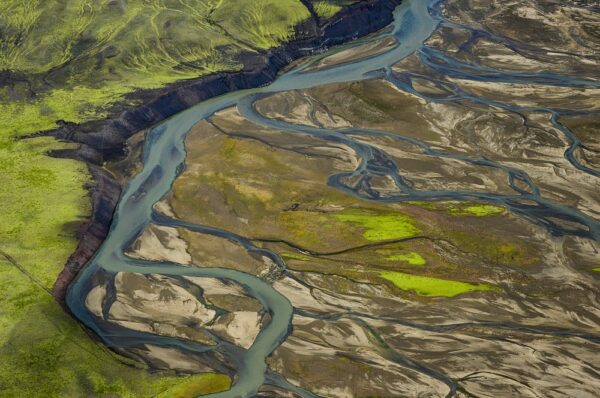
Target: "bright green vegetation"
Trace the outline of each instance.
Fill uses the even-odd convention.
[[[315,1],[313,4],[314,9],[318,16],[322,18],[324,17],[328,17],[332,16],[341,10],[342,7],[336,4],[331,3],[326,1]]]
[[[363,237],[370,241],[377,241],[401,239],[408,238],[418,234],[422,231],[415,226],[412,218],[406,215],[394,213],[390,214],[372,214],[368,212],[349,210],[335,215],[338,220],[356,225],[364,229]]]
[[[385,258],[388,261],[400,261],[405,262],[411,265],[421,266],[426,264],[426,260],[419,254],[415,252],[410,252],[406,254],[401,254],[391,255]]]
[[[220,374],[212,374],[203,374],[190,376],[183,382],[157,396],[157,398],[189,398],[196,397],[200,395],[205,395],[208,393],[224,391],[229,389],[231,384],[231,380],[228,376]]]
[[[475,216],[479,217],[492,216],[502,214],[506,211],[504,207],[473,202],[437,202],[415,201],[411,201],[406,203],[406,204],[418,206],[434,211],[446,211],[449,215],[464,216]]]
[[[438,296],[451,297],[468,292],[479,291],[488,291],[498,289],[493,286],[486,284],[475,284],[441,279],[430,277],[413,275],[404,273],[389,271],[384,271],[380,273],[381,277],[391,282],[400,289],[404,290],[413,291],[419,295],[426,296]]]
[[[70,253],[75,249],[76,243],[66,225],[76,225],[89,213],[89,200],[82,184],[88,179],[86,166],[73,160],[51,158],[45,155],[46,151],[52,148],[66,148],[67,144],[59,144],[51,138],[42,138],[14,141],[0,138],[0,216],[2,220],[0,224],[0,249],[15,258],[28,272],[35,273],[36,277],[46,286],[51,287]]]
[[[271,48],[293,37],[295,25],[310,17],[309,13],[300,0],[132,0],[125,2],[112,1],[74,0],[5,0],[0,3],[0,70],[12,75],[11,82],[0,89],[0,121],[4,134],[21,135],[55,127],[57,120],[80,122],[104,117],[115,103],[122,102],[125,95],[139,89],[154,89],[182,79],[187,79],[218,71],[227,71],[239,68],[234,56],[241,50],[254,50]]]
[[[311,261],[312,259],[312,258],[305,256],[300,255],[292,253],[283,253],[280,255],[284,258],[292,259],[300,261]]]
[[[490,216],[501,214],[504,212],[504,208],[502,207],[490,205],[475,205],[471,206],[454,208],[450,208],[449,213],[455,215],[471,215],[479,217]]]
[[[341,10],[343,6],[351,4],[357,1],[355,0],[317,0],[312,2],[314,10],[320,18],[328,18],[332,16]]]

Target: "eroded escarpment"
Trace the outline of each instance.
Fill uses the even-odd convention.
[[[58,152],[53,155],[77,158],[89,164],[94,183],[90,189],[93,211],[90,219],[79,231],[80,242],[76,251],[69,259],[54,285],[53,294],[60,302],[64,299],[68,285],[98,248],[106,236],[120,192],[120,187],[113,175],[104,171],[101,166],[106,161],[119,161],[128,151],[127,141],[135,134],[206,99],[233,91],[261,86],[273,81],[279,71],[294,60],[381,29],[391,22],[393,9],[402,1],[398,0],[370,0],[346,6],[330,19],[322,19],[315,16],[297,27],[294,40],[272,50],[256,52],[242,52],[239,56],[239,61],[243,66],[242,71],[215,74],[170,85],[164,89],[140,91],[130,98],[144,105],[128,109],[115,109],[110,113],[117,115],[104,120],[80,124],[63,123],[59,129],[45,133],[61,139],[80,143],[80,149]]]

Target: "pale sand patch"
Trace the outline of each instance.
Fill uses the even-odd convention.
[[[131,257],[159,261],[169,261],[181,264],[188,265],[192,263],[192,256],[187,252],[188,244],[179,235],[177,229],[163,226],[151,225],[145,229],[140,237],[138,237],[126,254]]]
[[[207,307],[192,294],[169,278],[126,273],[120,273],[115,276],[116,300],[109,309],[108,320],[131,329],[170,336],[175,336],[201,342],[207,344],[215,343],[198,328],[212,321],[216,315],[216,311]],[[94,304],[94,299],[98,293],[95,293],[90,303]]]
[[[260,331],[261,321],[261,316],[259,313],[250,311],[238,311],[221,316],[211,329],[220,334],[224,334],[227,338],[227,340],[232,342],[237,345],[247,349],[252,345],[257,336]]]
[[[92,313],[98,317],[102,317],[102,305],[104,298],[106,295],[106,287],[103,285],[98,285],[93,288],[88,294],[85,301],[86,308]]]

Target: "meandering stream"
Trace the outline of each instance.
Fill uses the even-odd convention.
[[[174,181],[181,172],[185,161],[184,141],[189,130],[200,121],[227,107],[237,106],[241,114],[252,122],[280,130],[313,135],[329,141],[342,143],[353,149],[361,158],[360,166],[353,172],[330,176],[329,184],[341,190],[367,200],[389,202],[424,200],[478,200],[506,206],[513,213],[545,227],[555,235],[567,234],[583,236],[600,242],[600,222],[576,209],[558,204],[542,197],[538,188],[526,172],[486,159],[443,153],[416,139],[380,131],[357,129],[338,130],[306,127],[264,117],[255,110],[254,105],[257,100],[268,94],[332,83],[356,81],[374,77],[385,78],[402,90],[422,97],[429,101],[449,101],[468,100],[511,111],[547,112],[552,115],[552,122],[571,143],[564,156],[578,169],[593,176],[599,176],[600,172],[579,163],[572,154],[581,144],[572,132],[560,123],[561,109],[528,109],[476,97],[457,88],[445,86],[454,96],[441,98],[427,97],[413,89],[410,75],[396,76],[390,71],[393,64],[418,51],[424,64],[440,73],[481,81],[532,82],[572,87],[600,87],[599,82],[546,73],[530,74],[504,72],[462,63],[422,45],[442,21],[439,0],[408,0],[396,9],[394,25],[379,34],[363,41],[393,36],[398,43],[385,52],[356,61],[314,71],[307,71],[308,62],[282,75],[269,86],[227,94],[201,103],[167,120],[149,131],[144,149],[143,170],[129,182],[120,199],[109,235],[95,256],[82,271],[68,291],[67,304],[75,316],[102,339],[110,347],[121,347],[131,344],[145,342],[196,351],[219,350],[224,353],[236,351],[228,356],[234,363],[237,375],[230,391],[209,395],[216,398],[249,397],[256,393],[269,375],[265,360],[285,339],[289,332],[293,313],[292,304],[265,280],[232,269],[190,267],[168,262],[155,262],[129,258],[124,253],[146,226],[152,223],[186,228],[227,238],[243,245],[246,249],[260,251],[284,270],[286,264],[276,253],[254,247],[250,241],[217,229],[180,222],[154,213],[153,206],[169,192]],[[85,306],[85,299],[91,288],[93,275],[102,270],[110,274],[125,272],[171,276],[188,276],[211,277],[232,280],[243,286],[249,295],[259,300],[271,317],[249,350],[236,349],[222,341],[214,347],[206,347],[176,339],[112,328],[92,315]],[[427,156],[451,158],[471,164],[498,169],[505,173],[514,194],[505,194],[462,191],[422,191],[413,189],[403,178],[401,171],[387,153],[352,137],[370,135],[385,135],[414,146]],[[389,176],[396,183],[399,194],[381,198],[368,182],[375,176]],[[449,397],[457,390],[455,384],[444,375],[405,361],[402,366],[414,366],[449,385]],[[351,175],[362,180],[360,191],[345,184],[343,180]],[[556,223],[556,219],[564,220],[580,227],[568,229]],[[309,392],[297,389],[297,393],[304,396],[314,396]],[[283,388],[295,388],[281,381]],[[271,382],[276,383],[276,378],[270,377]]]

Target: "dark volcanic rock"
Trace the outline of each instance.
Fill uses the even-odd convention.
[[[78,247],[68,260],[65,266],[59,275],[53,287],[53,295],[62,302],[65,297],[68,286],[81,269],[94,254],[101,244],[107,235],[112,220],[112,216],[120,195],[120,186],[108,173],[98,166],[90,164],[89,167],[94,183],[89,190],[92,201],[93,208],[91,218],[80,229],[78,234],[80,239]]]
[[[258,53],[243,52],[238,58],[244,66],[239,72],[220,73],[176,83],[161,89],[140,91],[129,98],[143,103],[143,105],[114,112],[117,116],[78,125],[63,122],[58,129],[46,133],[59,138],[83,144],[76,151],[57,151],[53,155],[77,158],[89,164],[95,184],[91,191],[93,206],[92,217],[80,232],[80,244],[68,261],[54,286],[54,294],[57,299],[63,300],[69,284],[102,243],[108,232],[113,212],[120,194],[120,186],[111,176],[99,167],[104,161],[122,157],[126,152],[125,147],[127,139],[137,132],[152,126],[204,100],[233,91],[258,87],[272,82],[280,70],[296,59],[322,51],[331,46],[352,40],[383,28],[392,21],[394,9],[402,0],[366,0],[347,7],[323,24],[315,16],[296,27],[296,39],[275,49]]]

